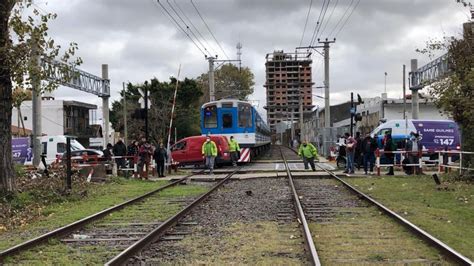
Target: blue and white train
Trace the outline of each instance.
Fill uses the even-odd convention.
[[[202,135],[222,135],[228,137],[233,136],[239,144],[241,148],[241,154],[239,162],[249,162],[252,158],[260,153],[265,149],[269,147],[271,140],[271,134],[270,129],[254,107],[248,102],[232,99],[224,99],[222,100],[209,102],[203,105],[200,112],[201,120],[201,131]]]

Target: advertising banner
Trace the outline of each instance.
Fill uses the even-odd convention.
[[[16,163],[20,164],[24,164],[27,162],[31,162],[32,160],[32,150],[29,144],[29,138],[15,138],[13,139],[12,140],[12,151],[13,161]]]

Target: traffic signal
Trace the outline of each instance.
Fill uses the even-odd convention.
[[[356,113],[358,114],[355,114],[354,119],[356,121],[362,121],[362,115],[360,113]]]

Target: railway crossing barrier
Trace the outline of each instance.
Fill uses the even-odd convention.
[[[447,172],[452,169],[458,169],[461,175],[465,171],[474,171],[474,169],[470,166],[466,166],[466,159],[474,155],[474,152],[460,151],[456,150],[434,151],[425,151],[417,152],[419,151],[411,152],[402,150],[392,151],[385,151],[377,149],[375,153],[375,166],[377,175],[380,176],[381,167],[410,167],[414,170],[420,169],[419,170],[421,174],[423,168],[433,167],[437,168],[438,173]],[[409,155],[413,155],[418,159],[418,163],[406,163],[405,158],[409,158]],[[437,153],[437,158],[433,159],[424,160],[422,155],[432,155]],[[386,157],[383,157],[384,154],[394,154],[392,161],[388,162]],[[382,164],[382,158],[385,159]]]

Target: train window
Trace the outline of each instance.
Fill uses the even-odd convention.
[[[217,128],[217,107],[214,105],[210,106],[205,107],[204,112],[204,127],[207,128]]]
[[[240,104],[238,105],[239,117],[238,119],[239,123],[239,127],[245,128],[249,128],[252,127],[252,109],[250,105],[246,104]]]
[[[232,114],[228,113],[224,113],[222,116],[223,126],[223,128],[232,128],[232,123],[233,125],[232,118]]]

